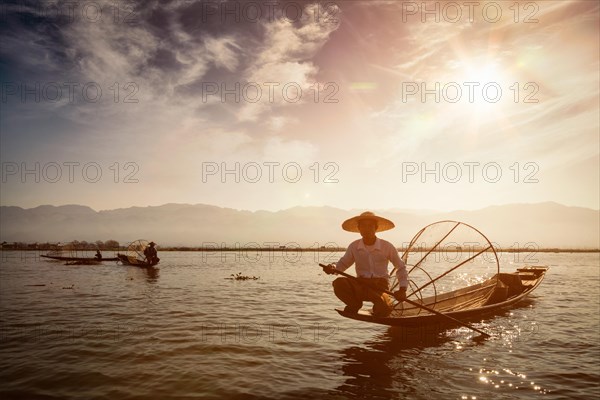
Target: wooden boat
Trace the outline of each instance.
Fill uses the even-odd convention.
[[[106,261],[118,261],[118,257],[103,257],[99,249],[80,248],[78,244],[72,242],[67,244],[53,246],[53,249],[46,254],[41,256],[41,257],[53,260],[64,261],[69,265],[96,264]],[[96,252],[92,258],[88,256],[92,250]]]
[[[160,259],[157,256],[152,262],[148,262],[146,255],[145,256],[146,251],[151,243],[144,239],[139,239],[129,244],[126,254],[117,253],[117,256],[120,262],[124,265],[135,266],[143,268],[151,268],[155,266],[159,263]]]
[[[499,273],[483,282],[456,290],[418,300],[417,302],[453,318],[460,320],[478,319],[496,313],[513,305],[523,299],[539,286],[546,274],[548,267],[538,266],[530,266],[518,269],[513,273]],[[375,317],[371,311],[361,310],[357,313],[349,313],[339,309],[335,310],[342,316],[356,320],[392,326],[400,326],[409,327],[447,323],[447,318],[423,310],[417,307],[399,305],[388,317]]]
[[[119,261],[118,257],[103,258],[89,257],[69,257],[65,256],[47,255],[41,255],[41,257],[50,259],[70,262],[77,263],[90,263],[108,261]]]
[[[408,276],[407,299],[400,303],[393,299],[393,293],[400,286],[399,277],[393,271],[390,275],[390,289],[380,296],[392,296],[384,300],[393,305],[393,310],[388,316],[375,315],[370,310],[360,310],[356,313],[335,309],[340,315],[356,320],[392,326],[409,327],[456,324],[464,326],[486,335],[486,333],[463,322],[467,320],[476,320],[512,306],[526,297],[540,285],[548,269],[544,266],[531,266],[520,268],[512,273],[501,273],[498,254],[492,243],[485,235],[475,228],[465,223],[456,221],[439,221],[426,226],[415,235],[401,257],[407,268]],[[334,272],[348,279],[357,279],[341,270]],[[466,286],[458,288],[459,282],[465,282]],[[368,282],[363,282],[363,286],[369,286]]]
[[[128,255],[118,253],[117,256],[118,256],[118,260],[124,265],[135,266],[145,268],[152,268],[157,265],[160,260],[158,259],[153,263],[149,263],[143,260],[141,260],[135,257],[127,256]]]

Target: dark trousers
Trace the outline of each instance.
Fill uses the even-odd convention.
[[[388,289],[388,280],[384,278],[358,278],[358,281],[344,277],[339,277],[333,281],[334,292],[337,297],[342,301],[351,309],[357,311],[362,307],[364,301],[368,301],[373,303],[373,314],[377,316],[386,316],[393,310],[393,302],[389,295],[382,292]],[[361,283],[360,281],[367,282],[371,286],[377,287],[380,290],[375,290]]]

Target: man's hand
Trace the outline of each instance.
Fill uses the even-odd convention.
[[[322,267],[324,272],[327,274],[332,275],[330,274],[335,274],[336,269],[334,265],[330,264],[329,265]]]
[[[401,302],[405,300],[406,300],[406,287],[400,287],[397,291],[393,293],[396,300],[400,301]]]

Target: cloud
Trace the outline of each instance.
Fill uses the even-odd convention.
[[[282,131],[284,127],[289,125],[298,123],[298,119],[279,115],[280,116],[274,116],[268,119],[267,121],[267,125],[268,125],[270,129],[276,132]]]
[[[244,74],[245,80],[263,85],[267,83],[276,83],[273,97],[268,92],[263,95],[258,102],[244,105],[239,115],[241,121],[255,121],[263,114],[280,106],[288,106],[300,103],[310,97],[305,94],[317,81],[318,68],[311,60],[327,41],[331,34],[338,28],[340,24],[320,21],[311,16],[310,12],[314,5],[306,5],[304,13],[299,23],[295,23],[284,18],[265,23],[264,28],[264,41],[259,45],[256,57],[249,63]]]
[[[103,19],[93,22],[77,14],[67,23],[57,25],[40,15],[39,7],[25,7],[18,10],[20,16],[9,7],[9,23],[19,34],[8,35],[3,46],[3,56],[22,69],[30,71],[28,79],[45,68],[47,79],[55,79],[58,73],[63,79],[81,82],[97,82],[104,90],[105,98],[110,98],[113,84],[125,85],[133,81],[137,86],[136,99],[143,103],[161,103],[165,107],[178,106],[182,113],[193,113],[209,104],[200,97],[203,81],[230,84],[235,81],[243,85],[248,82],[256,82],[260,85],[266,82],[295,83],[305,90],[315,81],[318,68],[311,60],[338,25],[317,20],[307,11],[314,6],[306,3],[304,15],[300,21],[293,22],[284,18],[263,19],[246,31],[245,23],[216,25],[204,22],[206,10],[199,2],[151,2],[131,3],[135,23],[127,24],[107,12],[115,6],[114,2],[107,0],[93,3],[103,10]],[[274,108],[293,104],[282,97],[280,91],[274,102],[265,94],[257,105],[243,100],[240,104],[227,103],[226,107],[239,109],[239,121],[260,121],[259,117]],[[96,104],[96,111],[99,119],[122,113],[123,104]],[[83,111],[72,105],[64,111],[66,117],[78,119]],[[28,27],[20,23],[23,14],[33,21]],[[71,2],[57,2],[59,8],[65,10]],[[53,40],[48,42],[48,30]],[[128,115],[133,111],[131,106]]]
[[[239,62],[238,56],[236,53],[240,51],[240,47],[236,42],[234,38],[230,37],[224,37],[217,39],[208,37],[205,41],[205,46],[213,61],[216,67],[222,67],[227,69],[228,71],[233,72],[237,69]]]
[[[313,163],[318,152],[318,148],[314,144],[300,140],[286,140],[278,137],[268,138],[263,149],[263,159],[266,161],[279,161],[284,163],[291,162],[296,162],[302,165],[308,165]]]

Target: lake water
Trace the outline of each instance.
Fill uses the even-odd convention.
[[[427,329],[401,330],[344,319],[333,310],[340,305],[331,288],[332,276],[324,275],[316,263],[325,261],[326,253],[272,254],[162,252],[158,271],[112,264],[71,266],[39,259],[34,253],[0,252],[0,398],[46,399],[243,398],[306,399],[437,398],[444,399],[596,398],[600,397],[600,254],[537,253],[527,261],[551,267],[543,283],[531,296],[509,311],[474,324],[494,336],[479,342],[466,327],[439,332]],[[502,270],[507,273],[523,265],[523,254],[502,254]],[[261,279],[238,281],[224,279],[238,272]]]

